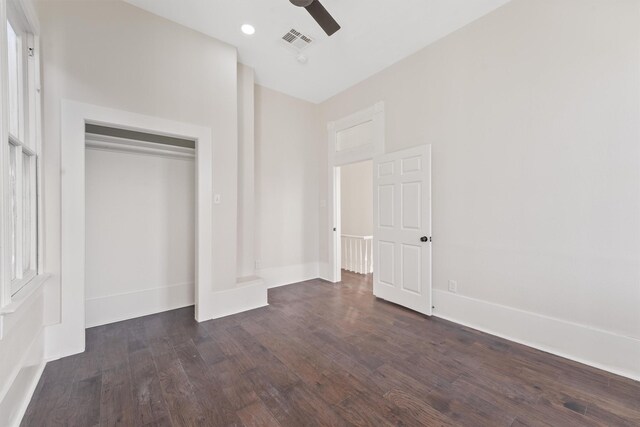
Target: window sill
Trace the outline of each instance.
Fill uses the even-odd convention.
[[[11,314],[17,311],[25,302],[29,301],[31,296],[41,289],[43,284],[51,277],[49,274],[41,274],[36,276],[31,280],[14,295],[13,295],[11,303],[8,304],[0,309],[0,316],[3,316]]]

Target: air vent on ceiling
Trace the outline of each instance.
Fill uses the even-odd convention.
[[[313,41],[311,38],[294,29],[293,28],[282,37],[283,42],[290,48],[294,49],[296,52],[300,52],[307,48]]]

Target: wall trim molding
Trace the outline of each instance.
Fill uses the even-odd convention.
[[[47,327],[46,357],[56,356],[61,357],[83,352],[85,348],[85,177],[86,123],[96,124],[196,141],[196,206],[196,227],[195,316],[198,321],[207,320],[212,317],[203,317],[200,312],[207,313],[212,310],[208,307],[213,296],[211,292],[215,274],[211,267],[214,246],[213,237],[213,167],[213,132],[211,128],[141,114],[61,99],[61,139],[60,166],[63,173],[61,177],[60,260],[61,287],[60,292],[61,322]]]
[[[8,420],[8,426],[17,427],[20,425],[39,382],[47,363],[44,361],[38,365],[31,368],[29,373],[27,373],[26,377],[22,383],[24,392],[21,399],[15,403],[17,410],[13,419]],[[16,383],[14,382],[10,391],[14,389]],[[8,397],[11,393],[6,393]]]
[[[320,262],[312,262],[308,263],[291,265],[280,267],[276,267],[261,269],[257,273],[265,282],[267,288],[269,289],[319,278],[320,276]]]
[[[471,328],[587,365],[636,380],[640,380],[640,339],[634,338],[552,317],[455,294],[443,290],[433,289],[434,305],[433,315]]]
[[[255,278],[251,280],[238,282],[235,288],[211,293],[211,313],[207,313],[209,319],[215,319],[263,307],[268,305],[267,296],[267,289],[264,281],[260,278]]]
[[[187,283],[123,293],[93,298],[87,298],[85,302],[86,318],[86,328],[98,326],[158,313],[194,305],[195,297],[195,283]]]
[[[0,419],[6,420],[8,426],[19,426],[25,414],[46,365],[46,361],[41,357],[44,353],[45,341],[45,337],[44,328],[41,328],[33,340],[29,345],[22,359],[16,368],[15,373],[11,376],[9,384],[3,388],[0,400]]]

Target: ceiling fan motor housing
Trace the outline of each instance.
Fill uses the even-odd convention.
[[[310,5],[315,0],[290,0],[290,2],[296,6],[301,7],[306,7]]]

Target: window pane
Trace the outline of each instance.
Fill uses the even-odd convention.
[[[17,263],[17,237],[18,233],[17,226],[18,219],[17,178],[16,157],[18,148],[9,143],[10,150],[9,161],[9,175],[10,197],[10,232],[11,250],[10,254],[11,258],[11,279],[14,280],[17,276],[17,272],[18,268]]]
[[[23,179],[22,183],[23,195],[23,259],[23,271],[28,271],[32,269],[31,261],[32,229],[33,225],[32,208],[32,157],[24,153],[23,158]]]
[[[19,132],[19,89],[20,85],[19,78],[19,39],[11,24],[7,22],[8,56],[8,69],[9,91],[9,132],[13,134],[16,137],[20,138],[21,136]]]

